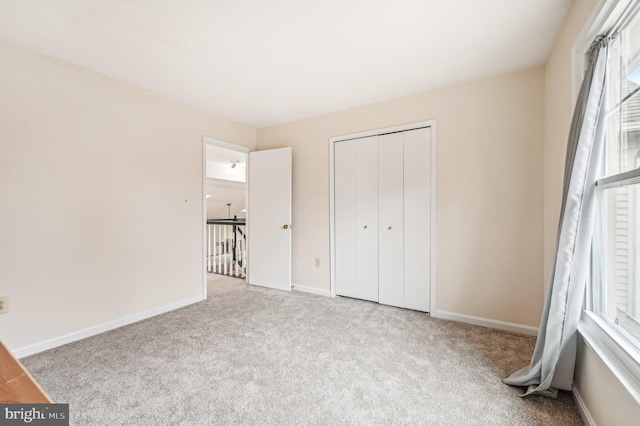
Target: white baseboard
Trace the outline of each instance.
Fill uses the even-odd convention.
[[[596,423],[587,408],[577,389],[574,385],[572,388],[572,395],[580,415],[586,425],[591,426],[596,426]]]
[[[501,321],[455,313],[444,311],[436,311],[436,315],[431,315],[437,318],[449,320],[476,325],[499,330],[523,334],[533,336],[537,336],[539,328],[520,324]]]
[[[292,284],[292,290],[318,295],[329,297],[331,296],[331,294],[330,290],[326,289],[320,289],[315,287],[311,287],[297,284]]]
[[[149,318],[204,300],[203,295],[198,296],[183,300],[143,312],[130,315],[105,323],[42,342],[14,350],[12,352],[16,358],[21,358],[51,349],[66,344],[86,338]]]

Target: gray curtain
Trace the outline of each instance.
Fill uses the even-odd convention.
[[[608,49],[608,38],[600,35],[593,43],[588,53],[588,65],[575,108],[569,135],[565,167],[562,205],[558,235],[555,261],[547,294],[536,345],[530,364],[503,380],[507,385],[528,386],[525,396],[532,393],[556,397],[558,389],[570,390],[573,380],[576,353],[577,327],[582,310],[586,283],[590,266],[590,251],[595,209],[595,183],[600,170],[604,139],[605,116],[604,111],[606,64]]]

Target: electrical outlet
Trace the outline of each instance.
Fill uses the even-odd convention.
[[[318,257],[316,257],[315,260],[315,267],[320,268],[321,266],[320,258]]]
[[[6,296],[0,296],[0,314],[8,313],[9,305],[8,297]]]

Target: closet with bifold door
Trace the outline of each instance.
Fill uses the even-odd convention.
[[[431,188],[431,127],[423,128],[344,140],[334,142],[334,215],[335,283],[336,294],[429,313],[430,306]]]

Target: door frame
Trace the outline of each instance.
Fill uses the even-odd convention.
[[[208,145],[244,153],[248,155],[248,153],[254,150],[248,147],[227,142],[207,136],[203,136],[202,153],[202,192],[201,196],[202,202],[202,267],[201,267],[203,279],[202,286],[203,296],[203,300],[207,299],[207,282],[208,278],[207,265],[207,214],[206,191],[207,167],[207,147]],[[248,179],[246,177],[245,198],[245,204],[247,207],[247,216],[249,211],[248,200]],[[246,175],[248,176],[249,165],[247,160]],[[249,256],[247,256],[247,271],[249,266]]]
[[[335,282],[336,278],[335,263],[335,162],[334,154],[335,143],[348,140],[362,138],[390,133],[406,131],[428,127],[431,129],[430,164],[431,185],[430,190],[430,233],[431,237],[430,244],[430,290],[430,308],[429,315],[436,317],[436,309],[436,186],[436,139],[437,127],[435,119],[361,132],[337,136],[329,138],[329,149],[330,171],[329,170],[330,186],[330,286],[331,298],[336,296]]]

